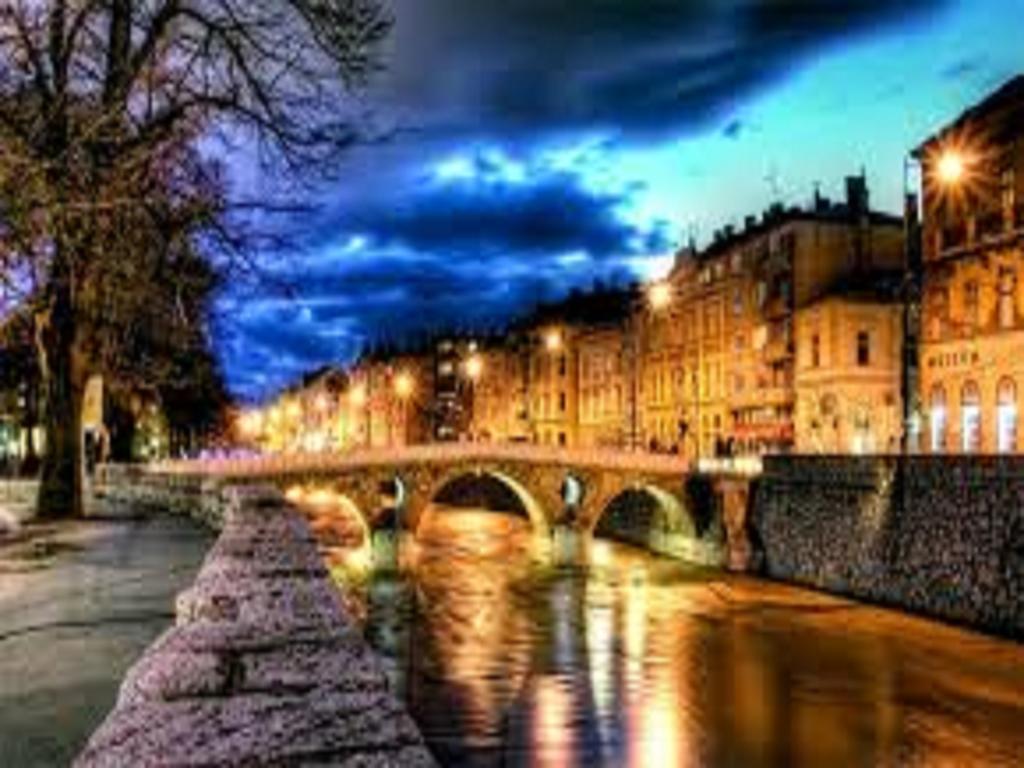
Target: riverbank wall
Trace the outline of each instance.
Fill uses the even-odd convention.
[[[792,456],[767,458],[752,499],[749,525],[756,554],[756,570],[769,577],[914,612],[1007,636],[1024,638],[1024,457],[844,457]]]
[[[177,597],[175,625],[155,642],[129,672],[121,686],[117,704],[74,764],[80,768],[135,765],[435,766],[414,722],[391,692],[379,661],[344,608],[318,552],[317,544],[303,516],[271,488],[219,487],[209,480],[158,478],[135,484],[129,470],[118,470],[108,484],[106,502],[118,508],[140,498],[161,506],[187,510],[221,531],[192,587]]]

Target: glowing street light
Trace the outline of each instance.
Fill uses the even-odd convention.
[[[406,372],[400,372],[396,378],[394,385],[395,391],[399,398],[404,400],[409,398],[413,393],[415,386],[414,380],[410,374]]]
[[[556,329],[552,329],[546,332],[544,339],[545,347],[549,352],[556,352],[561,350],[563,345],[563,338],[561,332]]]
[[[465,369],[467,377],[474,382],[478,381],[482,375],[484,366],[482,358],[476,354],[472,354],[467,360],[465,364]]]
[[[363,385],[358,385],[349,390],[349,400],[351,405],[356,408],[361,408],[365,406],[367,401],[367,394],[366,389]]]
[[[659,281],[649,286],[647,296],[648,302],[652,310],[659,311],[668,307],[672,300],[672,287],[670,283],[666,281]]]
[[[954,149],[946,149],[941,155],[938,160],[937,167],[938,177],[941,183],[948,186],[959,184],[965,175],[966,167],[964,156],[958,151]]]

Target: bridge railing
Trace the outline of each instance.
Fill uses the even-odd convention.
[[[382,448],[340,453],[294,453],[235,458],[163,461],[151,465],[153,470],[159,473],[243,477],[344,471],[366,467],[431,463],[450,463],[470,461],[509,461],[667,474],[684,474],[691,464],[681,456],[600,449],[573,449],[517,444],[447,443],[393,448]]]

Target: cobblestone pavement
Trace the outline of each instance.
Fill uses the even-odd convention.
[[[15,541],[0,544],[0,766],[56,766],[69,764],[114,704],[119,684],[127,669],[173,619],[174,595],[191,583],[213,536],[188,519],[158,517],[131,521],[75,522],[24,527]]]

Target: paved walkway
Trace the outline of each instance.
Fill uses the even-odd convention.
[[[113,706],[119,683],[126,670],[173,620],[173,596],[190,583],[213,537],[190,520],[171,518],[117,522],[80,522],[24,528],[18,542],[0,543],[0,766],[67,766]]]

